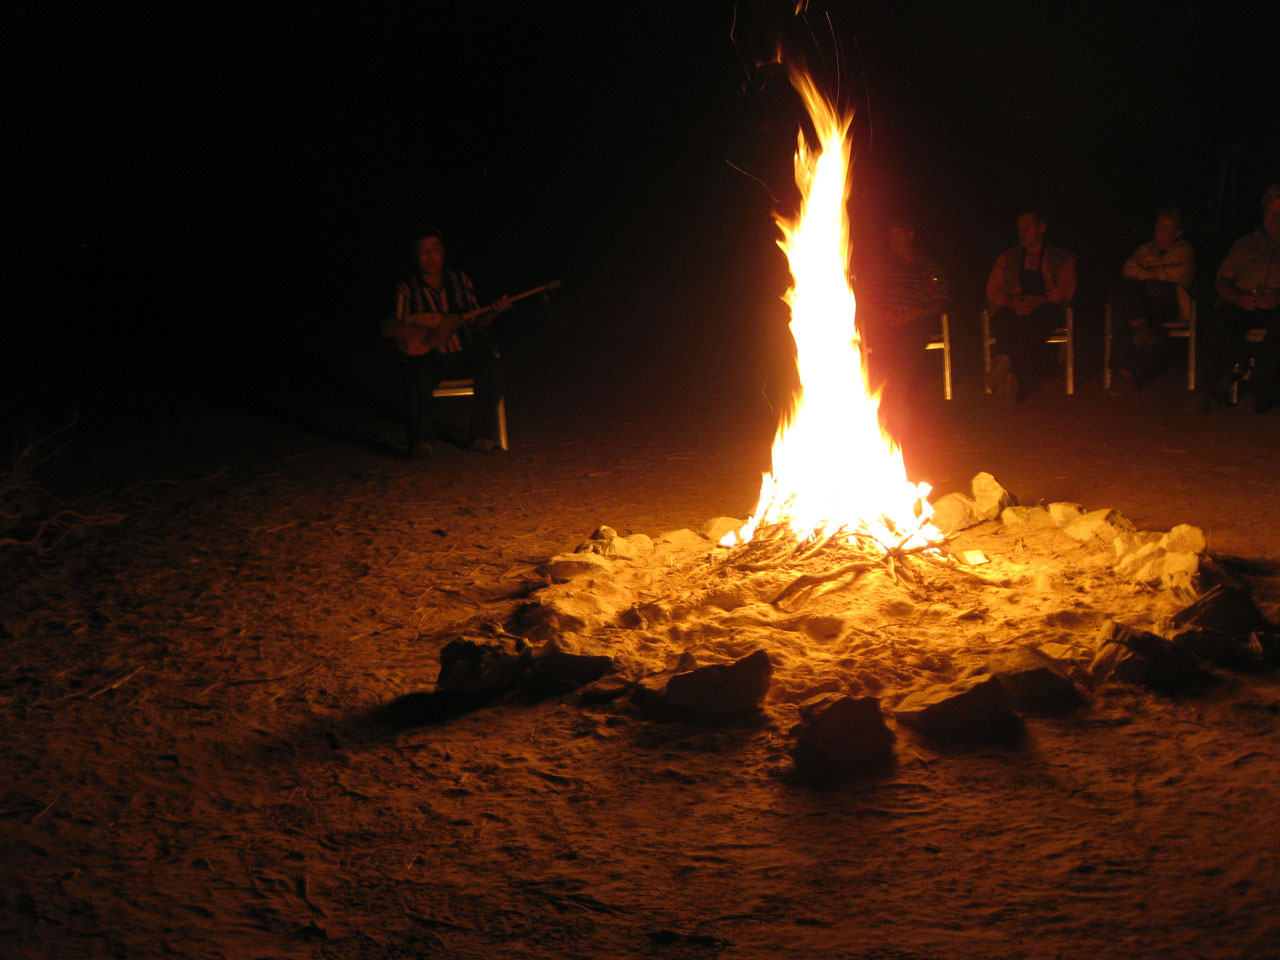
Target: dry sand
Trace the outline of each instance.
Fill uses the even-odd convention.
[[[583,706],[571,695],[532,703],[514,699],[434,725],[391,726],[377,709],[403,695],[431,689],[451,624],[505,620],[543,557],[571,549],[601,523],[653,537],[752,507],[775,415],[751,393],[686,397],[677,412],[660,398],[519,394],[511,396],[513,451],[493,458],[447,448],[431,461],[410,462],[225,406],[204,405],[79,442],[42,479],[86,511],[122,513],[121,523],[74,532],[47,554],[0,550],[4,786],[0,787],[0,955],[7,957],[501,957],[1224,958],[1280,956],[1280,682],[1275,675],[1231,676],[1206,693],[1177,699],[1109,683],[1072,717],[1029,720],[1027,741],[1014,748],[934,749],[900,729],[896,765],[883,776],[818,791],[790,777],[787,749],[798,702],[820,690],[894,695],[916,683],[965,671],[998,646],[1033,639],[1083,643],[1104,615],[1140,625],[1158,619],[1171,601],[1111,577],[1099,548],[1021,540],[992,527],[973,532],[1001,566],[1028,576],[982,600],[982,615],[958,620],[955,596],[904,597],[875,578],[825,597],[823,609],[773,613],[738,585],[736,599],[698,594],[675,626],[616,641],[628,664],[659,665],[688,647],[706,663],[765,647],[778,665],[774,694],[760,719],[727,727],[653,722],[624,702]],[[988,469],[1024,502],[1067,500],[1120,509],[1143,529],[1199,524],[1216,555],[1254,560],[1247,573],[1266,612],[1280,613],[1280,413],[1188,415],[1172,380],[1119,402],[1086,383],[1074,399],[1045,394],[1014,408],[965,392],[951,405],[925,411],[905,439],[909,473],[947,493]],[[661,587],[653,565],[636,574]]]

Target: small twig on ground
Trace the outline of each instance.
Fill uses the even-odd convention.
[[[794,580],[770,601],[771,605],[777,606],[796,593],[808,587],[836,580],[853,573],[859,573],[882,565],[881,561],[857,561],[824,573],[802,575]]]
[[[315,662],[308,665],[304,664],[284,673],[272,676],[229,679],[219,679],[202,690],[200,695],[204,696],[220,686],[238,686],[262,684],[286,680],[296,676],[302,671],[306,671],[300,679],[304,679],[312,673],[319,669],[321,662]]]
[[[63,795],[64,791],[59,791],[51,801],[28,821],[28,825],[33,825],[43,817],[47,813],[48,813]]]
[[[798,563],[803,562],[820,553],[839,537],[843,535],[845,529],[843,526],[834,532],[820,540],[809,549],[798,556],[794,557],[793,562]],[[799,550],[802,544],[795,549]]]
[[[297,879],[297,891],[301,899],[315,912],[322,916],[328,916],[327,911],[314,902],[310,895],[309,874],[305,872]]]
[[[82,527],[108,525],[121,522],[125,515],[85,515],[69,509],[64,509],[44,519],[31,537],[25,540],[9,537],[0,539],[0,548],[8,546],[33,547],[40,556],[54,548],[72,531]],[[47,530],[58,524],[65,524],[64,528],[49,542],[41,542]]]
[[[1003,583],[986,578],[971,571],[962,568],[956,564],[947,562],[925,551],[920,551],[913,554],[921,559],[947,570],[987,586],[998,587],[1003,586]]]
[[[51,700],[43,701],[41,705],[48,706],[59,704],[82,696],[88,699],[93,699],[105,692],[116,689],[141,671],[145,665],[141,665],[116,679],[100,687],[77,691]]]

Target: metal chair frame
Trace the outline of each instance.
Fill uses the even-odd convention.
[[[434,398],[444,398],[474,396],[474,380],[466,377],[465,379],[445,380],[438,383],[431,393]],[[497,407],[497,419],[500,448],[505,451],[509,449],[506,415],[505,410],[505,397],[499,399]]]
[[[1065,394],[1074,395],[1074,309],[1072,305],[1068,305],[1065,310],[1065,326],[1056,330],[1044,341],[1047,345],[1065,345]],[[991,346],[996,342],[990,331],[990,308],[985,308],[982,313],[981,319],[983,352],[984,393],[990,394]]]
[[[946,399],[950,401],[953,397],[952,364],[952,349],[949,316],[945,311],[941,316],[941,332],[926,344],[925,350],[943,350],[944,394]]]
[[[1189,319],[1162,324],[1169,337],[1188,340],[1187,389],[1192,392],[1196,389],[1197,363],[1197,310],[1196,303],[1193,298],[1190,303]],[[1111,306],[1109,302],[1105,309],[1104,332],[1104,360],[1103,383],[1104,389],[1112,385],[1111,361],[1113,329]]]

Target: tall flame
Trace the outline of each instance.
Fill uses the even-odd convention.
[[[727,543],[750,541],[758,531],[782,529],[802,539],[837,534],[868,534],[887,546],[917,546],[942,538],[929,522],[928,485],[908,482],[899,446],[881,429],[878,415],[879,397],[870,390],[855,315],[855,297],[848,280],[849,226],[846,211],[850,149],[848,136],[852,115],[840,115],[807,75],[793,69],[791,81],[804,100],[817,134],[818,148],[811,148],[800,131],[794,170],[802,201],[795,221],[777,217],[782,236],[778,243],[788,259],[793,284],[783,298],[789,306],[800,386],[774,440],[771,473],[765,475],[755,513],[739,532],[726,538]]]

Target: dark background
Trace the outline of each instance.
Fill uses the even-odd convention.
[[[1028,201],[1046,209],[1053,241],[1079,252],[1084,331],[1127,252],[1147,236],[1155,207],[1176,202],[1187,212],[1206,284],[1228,242],[1257,225],[1260,193],[1276,177],[1280,150],[1276,15],[1264,4],[1233,8],[1193,2],[1033,3],[997,0],[814,4],[799,18],[787,2],[482,3],[309,4],[246,12],[219,4],[16,6],[7,14],[12,125],[3,363],[6,422],[28,429],[75,411],[129,409],[152,386],[260,397],[274,381],[360,353],[374,338],[418,223],[443,227],[455,262],[471,272],[483,298],[562,279],[550,306],[525,306],[506,317],[501,331],[509,364],[528,384],[570,378],[629,387],[692,375],[746,384],[778,379],[789,347],[780,296],[787,282],[771,212],[794,210],[791,162],[801,110],[773,56],[781,42],[855,110],[854,245],[878,246],[885,215],[905,208],[918,218],[922,244],[951,273],[962,324],[973,324],[991,260],[1014,240],[1012,217]]]

